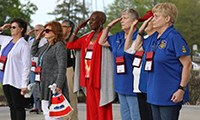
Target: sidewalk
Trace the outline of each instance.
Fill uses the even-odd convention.
[[[186,105],[184,105],[181,111],[179,120],[200,120],[200,106]],[[86,120],[86,109],[85,104],[81,103],[78,104],[79,120]],[[10,120],[9,112],[9,108],[7,107],[0,107],[0,120]],[[121,120],[120,115],[120,105],[118,104],[113,104],[113,120]],[[26,116],[27,114],[26,120],[44,120],[44,119],[43,115],[31,114],[30,115],[28,111],[27,112]]]

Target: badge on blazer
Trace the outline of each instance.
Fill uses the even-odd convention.
[[[166,40],[162,40],[158,47],[161,49],[162,49],[166,48],[167,44],[167,41]]]

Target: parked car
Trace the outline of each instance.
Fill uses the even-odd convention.
[[[199,69],[200,68],[198,64],[194,62],[192,62],[192,69],[198,71]]]

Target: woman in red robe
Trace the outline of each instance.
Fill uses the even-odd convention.
[[[89,19],[86,20],[80,23],[70,38],[70,39],[67,44],[67,48],[70,49],[81,49],[81,66],[80,81],[80,85],[87,88],[86,97],[87,95],[86,102],[87,116],[87,120],[111,120],[113,119],[112,114],[112,105],[113,104],[109,103],[103,106],[99,106],[100,101],[101,75],[101,63],[102,51],[102,47],[98,42],[101,35],[103,31],[103,24],[104,24],[106,20],[106,16],[103,12],[98,11],[94,12],[93,12]],[[75,41],[75,37],[80,29],[86,26],[86,25],[89,20],[89,22],[90,27],[94,31],[82,37]]]

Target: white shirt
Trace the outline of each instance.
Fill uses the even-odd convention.
[[[141,67],[143,63],[141,63],[140,68],[134,67],[133,69],[134,81],[133,85],[134,89],[133,87],[133,92],[137,93],[141,93],[141,91],[139,89],[139,84],[140,80],[139,82],[140,79]],[[135,54],[136,50],[135,49],[135,42],[134,40],[130,48],[126,51],[124,51],[130,54]],[[148,35],[146,35],[142,37],[144,37],[144,39],[146,39],[148,38]]]
[[[8,54],[7,58],[6,65],[4,72],[3,85],[10,85],[15,87],[19,89],[23,88],[27,88],[27,87],[29,80],[29,76],[31,65],[31,54],[30,49],[28,44],[24,39],[23,37],[17,41],[11,50]],[[13,38],[9,36],[6,36],[0,35],[0,40],[1,50],[3,50],[3,49]]]

